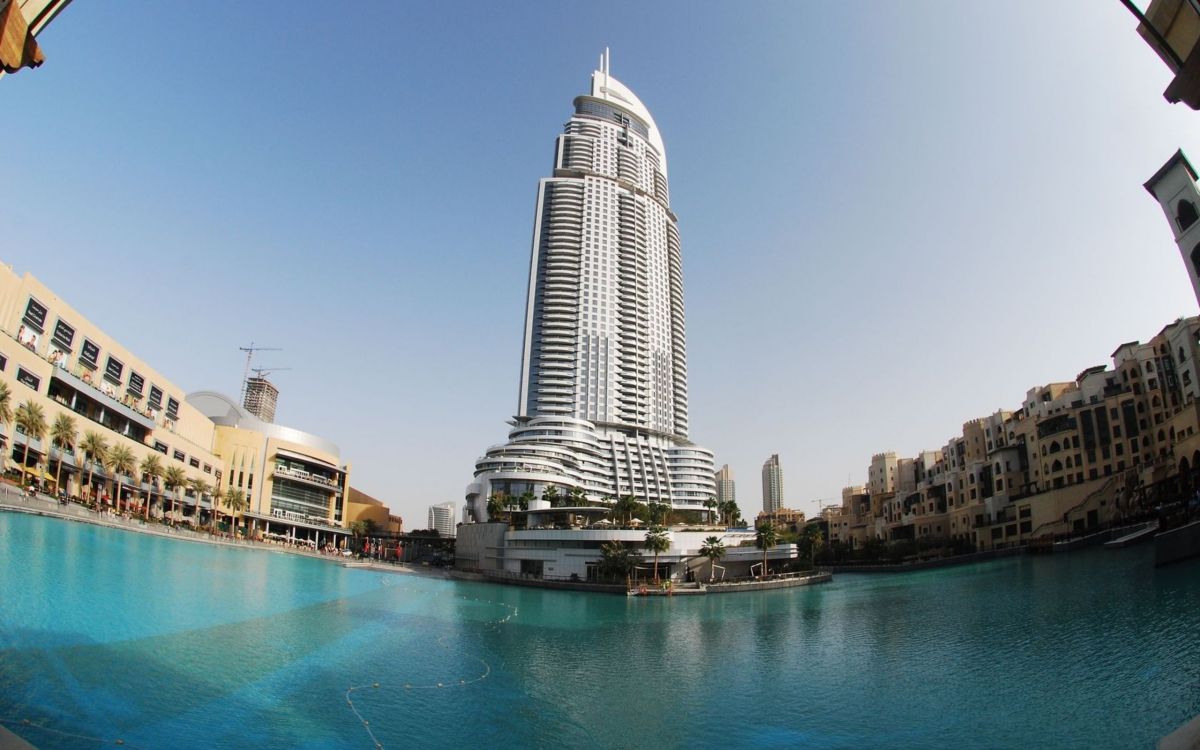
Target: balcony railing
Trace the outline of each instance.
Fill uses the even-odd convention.
[[[341,487],[336,482],[325,477],[301,470],[293,469],[288,467],[276,465],[274,472],[275,475],[312,484],[335,491],[340,491]]]

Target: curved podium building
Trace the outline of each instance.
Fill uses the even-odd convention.
[[[591,79],[590,93],[575,98],[573,115],[556,141],[553,175],[540,180],[534,222],[518,408],[507,443],[491,447],[476,463],[475,480],[466,490],[468,520],[486,520],[486,499],[496,491],[514,498],[529,490],[538,496],[551,484],[562,491],[581,486],[593,501],[632,495],[644,501],[666,502],[677,508],[702,510],[704,501],[715,497],[712,453],[688,441],[687,368],[681,251],[677,219],[670,207],[665,146],[652,116],[635,94],[609,74],[607,52]]]

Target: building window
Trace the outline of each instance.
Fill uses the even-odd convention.
[[[151,385],[148,400],[148,407],[155,409],[161,409],[162,403],[163,391],[155,386]]]
[[[188,462],[192,468],[200,468],[200,461],[195,458],[190,458]]]
[[[0,371],[5,371],[7,363],[7,359],[4,355],[0,355]]]
[[[155,441],[153,445],[153,449],[161,454],[166,455],[168,451],[168,446],[160,441]]]
[[[18,368],[17,375],[17,380],[20,382],[37,391],[40,384],[40,379],[22,368]]]
[[[138,373],[131,371],[128,384],[128,391],[140,397],[142,395],[144,387],[144,378]]]
[[[1177,203],[1176,210],[1176,220],[1181,232],[1186,230],[1197,221],[1198,216],[1196,207],[1189,200],[1181,200]]]
[[[185,454],[181,451],[177,450],[174,450],[172,455],[173,459],[180,462],[184,462],[186,458]]]
[[[206,463],[204,465],[203,463],[202,471],[207,474],[211,474],[212,472],[212,466]]]
[[[166,412],[166,416],[171,419],[174,420],[178,419],[179,402],[173,398],[168,398]]]

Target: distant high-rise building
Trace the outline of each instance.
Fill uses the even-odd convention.
[[[265,422],[270,423],[274,422],[279,390],[264,377],[251,377],[247,379],[243,406],[249,412]]]
[[[457,505],[453,502],[445,502],[429,506],[428,519],[429,528],[437,531],[442,537],[454,537],[456,533],[455,512]]]
[[[762,494],[763,512],[770,513],[779,510],[783,504],[783,477],[778,454],[774,454],[763,464],[762,475],[762,482],[763,490]]]
[[[712,452],[690,442],[681,241],[676,216],[669,203],[667,159],[663,139],[648,109],[630,89],[610,75],[607,52],[592,77],[589,93],[574,98],[573,113],[555,144],[553,173],[540,181],[533,229],[518,404],[507,444],[491,447],[475,464],[475,477],[466,494],[473,519],[485,519],[487,499],[498,492],[510,498],[554,488],[561,494],[578,486],[593,501],[632,495],[642,501],[667,503],[678,509],[700,510],[715,494]]]
[[[720,470],[715,473],[716,491],[716,501],[719,503],[732,502],[736,502],[736,496],[734,475],[732,470],[727,463]]]

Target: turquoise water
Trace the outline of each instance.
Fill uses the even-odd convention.
[[[839,575],[832,584],[787,591],[665,600],[542,591],[355,570],[280,553],[221,548],[24,515],[0,513],[0,721],[40,748],[96,747],[121,738],[127,747],[373,748],[372,734],[384,747],[1097,747],[1146,747],[1200,711],[1200,561],[1154,570],[1147,549],[1021,558],[901,575]]]

